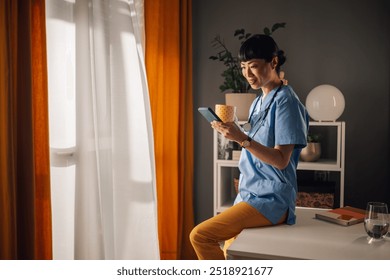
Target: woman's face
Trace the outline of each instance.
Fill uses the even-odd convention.
[[[249,84],[253,89],[258,89],[262,87],[266,87],[270,81],[274,80],[274,75],[276,72],[272,66],[274,61],[267,62],[263,59],[253,59],[245,62],[241,62],[241,68],[243,76],[245,77]]]

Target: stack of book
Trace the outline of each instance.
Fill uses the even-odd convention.
[[[365,217],[365,210],[348,206],[345,206],[345,207],[333,209],[326,211],[322,211],[315,214],[315,218],[326,221],[338,224],[345,226],[348,226],[363,222]]]

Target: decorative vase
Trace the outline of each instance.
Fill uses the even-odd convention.
[[[302,161],[309,162],[317,161],[320,158],[321,154],[321,144],[317,142],[309,142],[305,148],[303,148],[300,154],[300,157]]]
[[[251,105],[256,97],[256,93],[226,93],[225,95],[225,99],[226,105],[236,106],[236,115],[238,119],[238,121],[247,121],[249,116],[249,110]]]

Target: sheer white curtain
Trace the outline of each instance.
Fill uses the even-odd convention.
[[[53,247],[55,259],[159,259],[157,224],[157,212],[152,128],[143,52],[143,0],[46,0],[50,125],[52,206],[53,210]]]

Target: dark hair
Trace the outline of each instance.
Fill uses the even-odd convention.
[[[239,52],[238,57],[239,62],[244,62],[248,61],[252,59],[265,59],[266,62],[271,62],[274,56],[278,56],[278,65],[275,67],[278,74],[280,71],[280,67],[285,63],[286,59],[285,54],[284,56],[284,51],[279,49],[276,43],[273,38],[267,35],[257,34],[250,37],[245,41],[243,43],[240,48]]]

